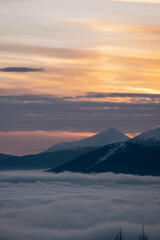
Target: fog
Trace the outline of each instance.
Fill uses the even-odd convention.
[[[30,239],[39,240],[76,240],[108,240],[113,239],[121,227],[126,240],[136,240],[141,231],[141,224],[144,224],[146,233],[148,233],[151,240],[160,240],[160,177],[144,176],[146,177],[109,173],[88,175],[69,173],[55,174],[38,171],[14,171],[12,172],[0,172],[0,240],[26,240]]]

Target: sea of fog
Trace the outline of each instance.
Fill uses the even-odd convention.
[[[38,171],[11,171],[9,172],[0,172],[0,240],[94,240],[113,240],[120,227],[126,240],[136,240],[141,230],[141,224],[143,223],[150,240],[160,240],[160,177],[144,176],[146,177],[109,173],[90,175],[69,173],[55,174]]]

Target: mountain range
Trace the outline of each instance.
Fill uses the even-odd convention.
[[[160,128],[156,128],[143,133],[131,139],[116,129],[111,128],[95,135],[91,137],[74,142],[60,143],[52,146],[52,147],[41,153],[33,155],[28,155],[20,157],[0,154],[0,170],[32,169],[49,169],[48,171],[56,173],[67,171],[89,173],[112,172],[145,175],[160,175]]]
[[[88,173],[112,172],[119,173],[135,174],[144,175],[155,175],[160,176],[160,128],[156,128],[151,130],[150,130],[139,135],[127,141],[110,144],[88,153],[81,156],[67,163],[55,168],[48,170],[52,172],[58,173],[66,171]]]
[[[3,170],[29,169],[44,169],[53,168],[63,164],[72,160],[84,154],[99,148],[107,144],[113,143],[121,141],[127,141],[129,138],[118,130],[112,128],[97,134],[92,137],[86,138],[79,141],[73,142],[62,143],[54,145],[52,147],[45,151],[41,153],[32,155],[26,155],[21,157],[17,156],[13,156],[2,154],[0,154],[0,169]]]

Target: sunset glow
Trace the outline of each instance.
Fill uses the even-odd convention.
[[[133,136],[138,132],[151,128],[159,124],[160,82],[160,0],[154,0],[112,0],[108,1],[104,0],[61,0],[57,2],[49,0],[45,1],[39,0],[19,1],[0,1],[0,14],[1,18],[0,25],[1,32],[0,41],[0,89],[2,110],[0,136],[14,136],[17,140],[17,132],[22,133],[24,139],[27,135],[36,137],[37,133],[49,140],[48,144],[52,144],[49,138],[53,137],[53,143],[63,140],[75,140],[84,137],[111,127],[115,127]],[[26,152],[37,152],[38,139],[35,145],[35,150],[26,150]],[[8,153],[4,146],[7,142],[7,138],[0,151]],[[56,135],[56,130],[61,132]],[[12,149],[7,151],[12,154]],[[18,153],[16,149],[13,153]],[[41,150],[45,148],[40,146]],[[36,124],[39,119],[40,123]]]

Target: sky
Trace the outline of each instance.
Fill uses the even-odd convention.
[[[160,113],[160,16],[160,0],[61,0],[57,1],[53,0],[0,0],[0,124],[0,152],[19,155],[41,152],[58,142],[77,140],[107,129],[113,127],[131,136],[159,125]]]
[[[1,224],[0,225],[0,240],[26,240],[30,239],[49,240],[53,239],[60,240],[86,240],[97,240],[114,239],[121,226],[124,238],[130,240],[138,239],[138,237],[141,233],[141,224],[144,224],[145,233],[150,235],[148,239],[159,240],[160,232],[160,192],[158,191],[160,187],[160,178],[151,176],[138,176],[108,173],[93,175],[88,175],[76,173],[68,173],[54,174],[42,172],[21,172],[14,171],[10,172],[1,172],[0,179],[0,190],[1,194],[0,207],[1,208],[0,215]]]

